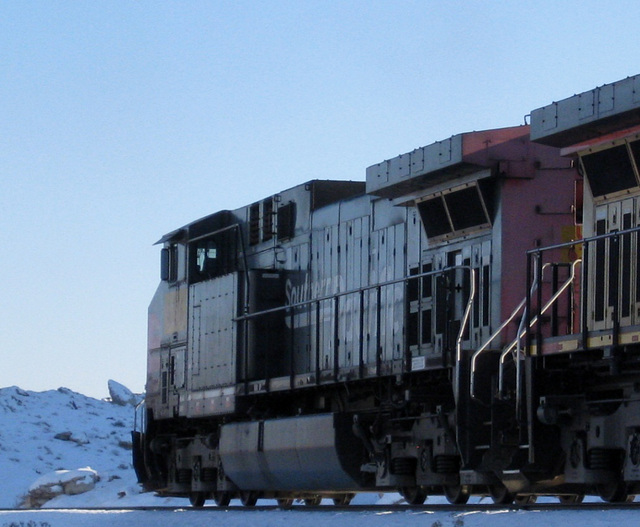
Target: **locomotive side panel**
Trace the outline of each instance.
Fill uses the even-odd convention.
[[[640,134],[634,133],[625,138],[615,139],[608,142],[597,141],[595,146],[586,145],[578,152],[580,164],[586,176],[584,207],[584,233],[586,238],[631,230],[640,225],[640,193],[635,173],[640,159],[636,159],[640,143]],[[591,315],[590,330],[612,330],[616,323],[629,327],[640,324],[640,315],[638,309],[640,298],[640,285],[637,278],[638,241],[634,232],[617,239],[613,238],[600,240],[590,244],[587,255],[591,264],[589,268],[588,311]]]
[[[368,253],[368,236],[363,236],[363,224],[368,227],[368,218],[364,216],[342,222],[340,226],[340,236],[343,241],[341,254],[340,271],[341,275],[345,277],[345,290],[350,291],[357,291],[368,283],[368,264],[365,257]],[[359,309],[360,296],[355,293],[344,298],[344,313],[341,321],[339,338],[341,343],[339,363],[342,367],[351,369],[359,365],[360,337],[362,330]]]
[[[161,282],[149,307],[148,316],[148,356],[146,389],[147,393],[146,399],[148,407],[153,409],[155,417],[159,419],[173,416],[179,405],[177,390],[184,388],[185,376],[185,348],[187,340],[187,303],[188,289],[182,274],[172,274],[173,282]],[[184,247],[173,246],[172,251],[175,255],[174,266],[178,263],[178,255],[184,257]]]
[[[239,276],[237,272],[190,286],[189,311],[189,337],[188,354],[190,358],[188,365],[189,386],[191,391],[199,391],[204,389],[234,386],[236,382],[236,359],[235,355],[236,341],[233,319],[237,312],[240,301]]]
[[[506,284],[524,284],[526,280],[526,252],[537,247],[545,247],[568,242],[577,238],[574,222],[574,189],[576,181],[581,179],[570,160],[559,158],[557,149],[529,143],[528,149],[529,159],[528,163],[512,164],[509,175],[502,188],[501,211],[501,236],[503,249],[501,267],[498,271],[503,284],[501,296],[501,311],[503,320],[508,314],[510,309],[524,298],[527,288],[510,287]],[[573,325],[566,296],[557,307],[557,316],[554,322],[556,334],[565,332]],[[564,250],[557,253],[558,262],[564,265],[557,270],[559,282],[565,280],[575,256]],[[544,269],[542,279],[545,296],[550,296],[553,269]],[[515,339],[517,326],[513,325],[507,329],[508,338]]]

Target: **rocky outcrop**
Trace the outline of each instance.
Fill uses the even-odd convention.
[[[52,472],[41,477],[32,484],[21,505],[24,508],[40,508],[43,504],[56,497],[63,494],[70,495],[75,495],[84,493],[94,489],[96,481],[99,481],[99,474],[93,469],[87,467],[75,470],[60,470]]]
[[[111,400],[115,404],[122,406],[128,406],[126,405],[136,406],[141,399],[141,396],[136,395],[123,385],[113,380],[108,380],[108,388]]]

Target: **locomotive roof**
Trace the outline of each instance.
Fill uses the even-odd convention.
[[[365,183],[360,181],[330,180],[311,180],[304,183],[279,192],[275,196],[302,190],[310,192],[310,210],[315,210],[340,200],[364,194],[365,190]],[[229,227],[237,223],[237,214],[249,205],[245,205],[234,211],[222,210],[196,220],[180,228],[165,234],[156,244],[189,240]]]
[[[367,168],[367,193],[386,198],[394,198],[406,195],[416,191],[431,187],[449,179],[453,179],[480,169],[493,167],[498,160],[505,158],[518,142],[522,143],[522,138],[528,137],[530,127],[522,125],[520,126],[462,133],[431,144],[371,166]]]
[[[537,109],[531,112],[531,141],[557,147],[564,147],[588,140],[597,138],[609,133],[640,123],[640,74],[593,89]]]

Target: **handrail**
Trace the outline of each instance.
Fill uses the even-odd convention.
[[[523,326],[526,326],[525,320],[527,316],[523,316],[516,336],[502,352],[500,355],[500,366],[498,380],[498,390],[502,393],[503,386],[504,366],[506,361],[506,357],[516,348],[516,358],[521,360],[520,344],[527,331]],[[529,329],[538,324],[538,317],[548,311],[551,307],[560,297],[576,278],[576,266],[583,261],[579,258],[571,263],[571,272],[569,276],[558,290],[554,293],[541,310],[539,315],[534,316],[529,323]],[[517,367],[519,367],[520,360],[517,360]]]
[[[526,314],[523,315],[516,338],[504,349],[500,356],[499,369],[499,380],[498,387],[499,393],[502,393],[504,384],[504,369],[506,361],[506,357],[516,348],[516,353],[514,359],[516,362],[516,372],[517,378],[516,395],[519,399],[519,379],[521,355],[521,340],[526,334]],[[548,311],[575,279],[577,265],[582,263],[582,259],[578,259],[571,263],[571,271],[569,276],[559,289],[552,296],[543,307],[538,315],[537,315],[529,322],[529,328],[533,327],[539,321],[539,316]]]
[[[591,295],[589,289],[593,280],[590,259],[595,256],[590,254],[590,245],[596,242],[607,240],[616,241],[640,232],[640,226],[625,229],[612,231],[582,239],[558,244],[551,246],[531,249],[526,252],[528,257],[539,255],[547,251],[561,249],[569,249],[582,246],[582,261],[583,273],[585,277],[580,295],[582,300],[580,307],[580,318],[583,347],[588,348],[588,335],[593,316],[589,312],[589,307]],[[618,338],[620,321],[615,308],[610,320],[614,345],[617,344]],[[617,248],[606,255],[607,261],[617,260],[621,256]],[[616,306],[619,299],[620,283],[612,290],[615,297],[611,302],[611,306]],[[615,278],[621,276],[616,263],[609,271],[610,278]],[[532,339],[532,334],[527,337]]]
[[[548,246],[526,250],[527,255],[532,254],[537,254],[548,251],[573,247],[580,245],[585,246],[594,241],[623,236],[629,234],[640,232],[640,226],[627,229],[612,231],[607,233],[579,239]]]
[[[144,433],[146,430],[146,399],[143,398],[140,402],[135,405],[134,410],[134,431],[139,431]],[[140,429],[138,429],[138,415],[140,420]]]
[[[309,300],[299,302],[246,314],[233,318],[232,321],[239,322],[249,320],[261,316],[291,309],[295,309],[330,300],[340,297],[351,295],[393,285],[408,282],[412,280],[434,275],[443,274],[446,272],[458,269],[464,269],[473,270],[472,266],[459,265],[408,276],[358,288],[314,298]],[[475,286],[475,282],[472,278],[473,285]]]
[[[587,246],[592,242],[622,236],[640,231],[640,227],[634,227],[628,229],[616,231],[577,240],[575,240],[541,248],[531,249],[527,251],[527,255],[539,256],[542,252],[573,247],[577,245]],[[513,319],[522,308],[526,302],[526,296],[525,299],[518,305],[514,311],[479,349],[472,355],[471,376],[471,397],[475,399],[474,390],[474,380],[477,362],[479,355],[486,351],[488,346],[502,331]],[[540,313],[541,314],[548,310],[559,296],[569,284],[570,282],[564,284],[549,302]],[[526,328],[522,330],[519,327],[518,336],[508,347],[507,355],[515,345],[515,340],[522,338],[526,332]],[[539,282],[544,278],[542,276],[539,281],[536,275],[532,279],[531,295],[535,290]],[[571,282],[575,277],[575,268],[576,264],[581,263],[583,259],[577,259],[572,264],[572,273]],[[537,315],[531,322],[529,327],[533,327],[537,321]],[[542,268],[543,274],[545,269],[552,264],[547,262]],[[505,360],[501,356],[501,361]]]
[[[456,341],[456,355],[455,384],[454,399],[457,407],[459,398],[461,377],[460,374],[460,364],[462,360],[462,345],[463,337],[469,321],[472,307],[475,298],[476,290],[476,270],[469,266],[461,266],[468,269],[470,273],[470,284],[469,299],[465,308],[459,332]]]
[[[368,291],[379,290],[384,287],[400,284],[430,276],[441,275],[458,269],[467,270],[470,274],[470,291],[456,341],[456,366],[462,361],[462,342],[469,323],[472,308],[476,293],[476,271],[471,265],[455,265],[439,269],[408,276],[358,288],[318,297],[312,299],[289,304],[251,313],[245,313],[232,319],[235,323],[246,323],[251,320],[266,315],[291,310],[292,314],[297,309],[314,305],[318,306],[323,302],[354,294],[362,294]],[[456,390],[455,397],[457,401],[460,387],[459,366],[456,370]],[[380,316],[380,306],[378,306],[378,316]]]
[[[476,289],[476,269],[470,266],[460,266],[469,270],[470,276],[470,283],[469,298],[465,309],[456,341],[456,366],[454,372],[454,398],[456,409],[460,408],[459,402],[460,396],[461,373],[462,351],[462,347],[463,337],[469,323],[472,306],[475,299]],[[462,455],[463,449],[460,440],[460,434],[455,433],[455,442],[458,450]]]
[[[525,297],[506,320],[498,327],[490,337],[473,355],[471,359],[470,384],[470,396],[472,399],[476,399],[475,392],[475,376],[477,368],[477,362],[480,355],[486,351],[489,345],[504,329],[516,316],[524,306],[526,302],[526,295]],[[536,290],[538,282],[537,277],[534,277],[531,292]],[[544,271],[550,264],[548,263],[543,266],[542,275],[544,275]]]

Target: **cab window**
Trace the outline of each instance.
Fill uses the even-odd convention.
[[[178,277],[178,249],[176,245],[171,245],[161,250],[161,280],[171,282],[177,281]]]
[[[238,257],[236,249],[236,234],[234,230],[229,230],[201,239],[193,241],[190,245],[190,267],[189,279],[190,283],[194,283],[210,279],[236,271]]]
[[[206,241],[202,246],[198,246],[196,250],[196,264],[198,272],[201,273],[215,274],[217,263],[217,244],[213,241]]]

